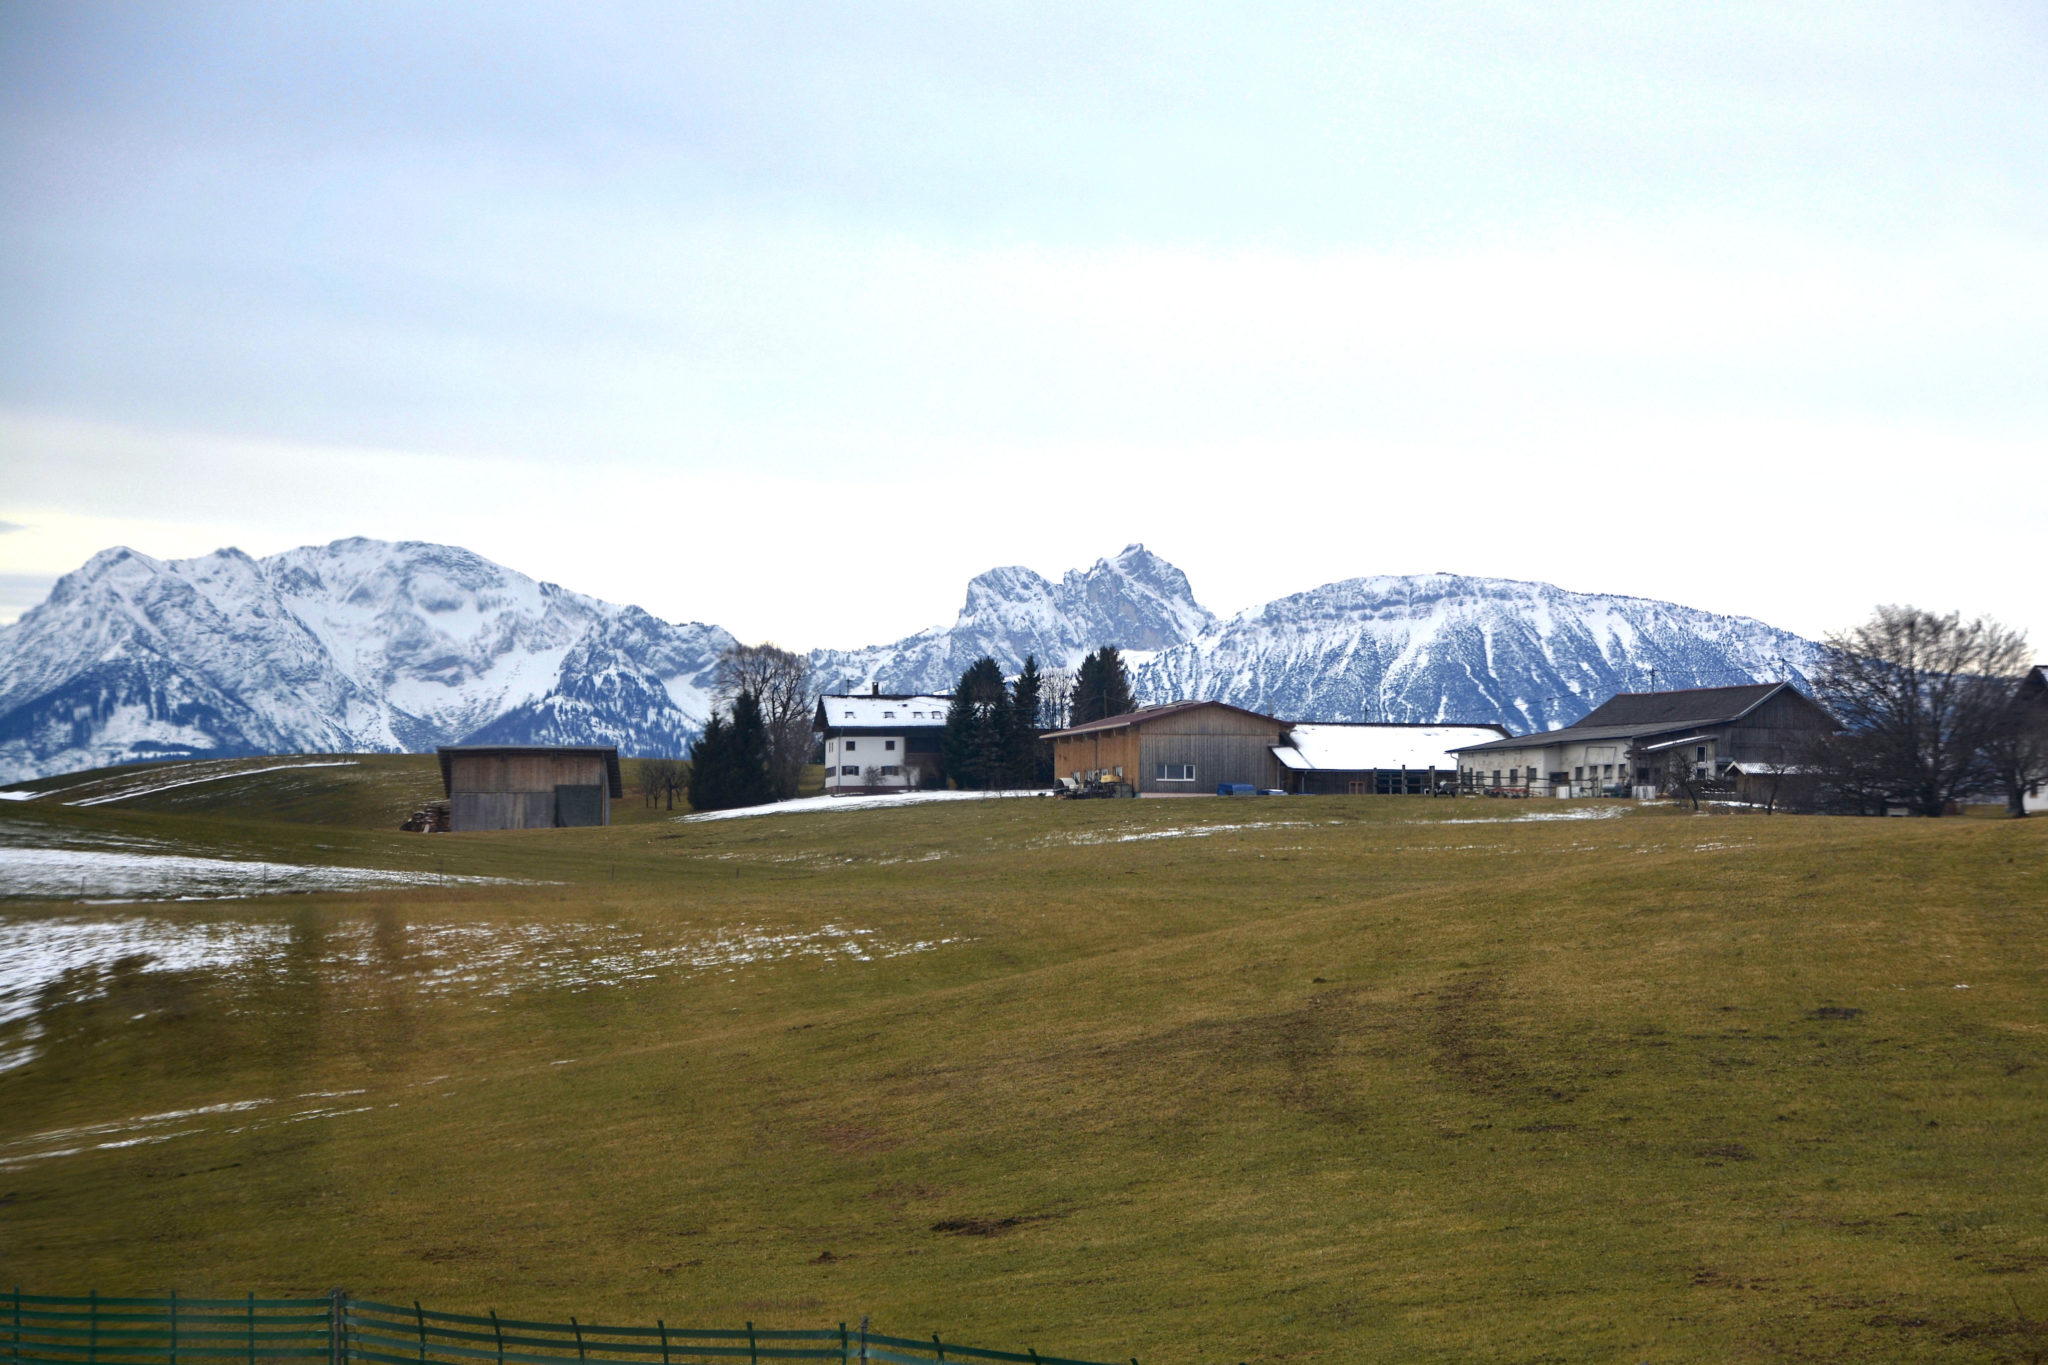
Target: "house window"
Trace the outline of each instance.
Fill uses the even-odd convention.
[[[895,714],[893,710],[885,710],[883,713],[883,717],[887,719],[895,719]]]
[[[1496,786],[1500,785],[1501,779],[1501,770],[1492,770],[1491,776],[1492,784]]]
[[[1706,760],[1707,756],[1707,750],[1706,746],[1698,746],[1696,753],[1696,759],[1700,761]]]
[[[1583,780],[1583,767],[1575,767],[1573,771],[1573,780]]]
[[[842,776],[851,777],[858,777],[860,774],[860,768],[856,765],[842,765],[839,770]]]
[[[1520,770],[1517,768],[1511,768],[1508,773],[1509,785],[1515,785],[1519,784],[1519,778]]]
[[[849,710],[844,713],[844,718],[848,720],[853,720],[855,717],[855,712]]]
[[[896,748],[896,741],[893,739],[888,739],[884,741],[884,746],[886,751],[894,751]]]
[[[1191,782],[1195,780],[1195,764],[1176,764],[1160,763],[1157,769],[1157,781]]]
[[[854,751],[856,747],[856,741],[850,739],[844,741],[844,750],[848,752]]]
[[[1603,775],[1609,777],[1613,776],[1614,772],[1614,766],[1612,763],[1603,765]]]
[[[895,777],[901,775],[901,768],[897,765],[883,765],[880,770],[882,776],[887,777]]]

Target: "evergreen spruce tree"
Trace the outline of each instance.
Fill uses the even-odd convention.
[[[1077,671],[1072,702],[1072,724],[1076,725],[1130,712],[1136,709],[1129,676],[1118,649],[1111,645],[1104,645],[1083,660]]]
[[[1009,785],[1012,733],[1010,698],[999,665],[989,656],[976,660],[962,675],[949,708],[942,745],[947,774],[960,789],[988,789]]]
[[[774,799],[774,789],[769,770],[767,733],[758,699],[752,692],[742,692],[734,699],[730,717],[715,712],[690,750],[691,772],[688,787],[690,804],[698,811],[718,810],[765,803]]]
[[[708,720],[702,733],[689,747],[691,770],[687,789],[690,806],[699,811],[724,809],[736,803],[727,799],[730,782],[730,730],[723,716],[715,712]]]
[[[1011,687],[1008,773],[1011,785],[1024,786],[1046,785],[1050,780],[1050,754],[1040,755],[1044,746],[1040,742],[1042,679],[1034,656],[1027,656],[1022,671]]]
[[[730,773],[732,806],[748,806],[768,803],[775,799],[775,786],[770,769],[770,747],[766,726],[758,694],[743,690],[735,697],[732,708]]]

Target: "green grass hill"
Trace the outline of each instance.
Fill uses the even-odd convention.
[[[133,850],[388,870],[413,886],[158,904],[0,901],[0,943],[29,956],[98,933],[183,946],[54,975],[0,1030],[0,1276],[32,1292],[352,1293],[439,1308],[695,1325],[817,1326],[871,1314],[876,1330],[1100,1359],[1146,1361],[2013,1361],[2048,1359],[2048,822],[1691,815],[1668,807],[1379,798],[1063,802],[1029,798],[685,823],[638,807],[613,828],[421,837],[393,827],[439,787],[432,758],[384,757],[329,767],[162,765],[46,780],[41,799],[0,804],[0,849]]]

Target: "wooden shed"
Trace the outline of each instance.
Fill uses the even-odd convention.
[[[624,795],[617,747],[485,746],[447,746],[437,750],[450,812],[450,828],[457,831],[608,825],[610,802]]]
[[[1181,701],[1110,717],[1044,735],[1054,750],[1054,772],[1058,777],[1129,785],[1142,794],[1214,793],[1220,784],[1247,784],[1263,789],[1277,788],[1283,771],[1272,751],[1291,728],[1287,722],[1218,701]]]

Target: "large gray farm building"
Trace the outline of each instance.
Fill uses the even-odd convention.
[[[450,812],[450,829],[460,831],[608,825],[610,802],[624,795],[617,747],[501,746],[452,746],[437,750]]]

